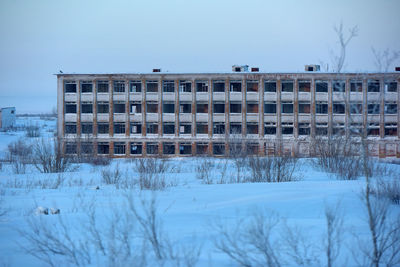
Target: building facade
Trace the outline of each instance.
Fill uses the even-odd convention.
[[[16,117],[16,111],[15,107],[7,107],[3,108],[0,108],[0,130],[6,130],[15,127]]]
[[[400,133],[398,129],[400,114],[400,73],[324,73],[313,71],[308,71],[301,73],[259,73],[257,68],[252,68],[255,72],[241,71],[229,73],[211,73],[177,74],[160,72],[144,74],[57,74],[58,86],[58,136],[63,142],[65,154],[83,154],[104,155],[117,157],[214,155],[220,156],[229,154],[229,148],[232,137],[240,137],[250,153],[262,155],[280,154],[284,153],[305,156],[313,155],[309,145],[313,139],[337,134],[356,137],[358,130],[367,129],[369,146],[372,155],[382,157],[400,157]]]

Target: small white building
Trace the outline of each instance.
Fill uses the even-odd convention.
[[[0,108],[0,130],[5,130],[9,128],[11,128],[15,126],[16,118],[16,111],[15,107],[7,107],[3,108]]]

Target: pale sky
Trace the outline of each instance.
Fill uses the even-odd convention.
[[[56,106],[56,78],[53,74],[61,70],[65,73],[148,73],[155,67],[170,72],[203,72],[230,71],[233,64],[246,64],[259,67],[261,72],[303,71],[305,64],[330,62],[330,50],[337,50],[337,40],[332,27],[342,21],[346,29],[358,24],[360,34],[348,46],[345,71],[375,71],[374,58],[370,48],[400,50],[400,0],[289,0],[276,1],[258,0],[143,0],[139,1],[117,0],[109,1],[93,0],[0,0],[0,107],[16,106],[17,113],[34,112],[48,112]]]

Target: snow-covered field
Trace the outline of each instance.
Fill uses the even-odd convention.
[[[0,173],[0,187],[1,209],[7,211],[0,219],[0,266],[44,266],[46,263],[27,253],[28,243],[22,234],[33,231],[28,222],[39,222],[41,227],[51,230],[60,229],[61,222],[67,227],[69,236],[76,244],[82,241],[75,249],[81,253],[87,248],[90,262],[81,261],[81,265],[105,266],[112,265],[122,266],[141,265],[140,258],[143,254],[147,256],[147,266],[154,266],[157,262],[151,244],[143,245],[143,230],[129,207],[129,199],[133,200],[140,215],[144,213],[142,208],[150,206],[151,198],[156,200],[156,210],[160,226],[159,232],[171,243],[179,258],[183,258],[200,250],[197,266],[238,266],[236,262],[216,248],[215,244],[222,236],[217,224],[232,230],[239,226],[241,220],[253,219],[254,214],[263,214],[267,217],[279,218],[280,223],[274,228],[273,239],[283,243],[282,227],[286,224],[302,233],[304,240],[303,244],[310,244],[310,261],[303,266],[326,266],[324,243],[326,235],[325,209],[339,205],[338,211],[343,215],[344,224],[341,233],[342,240],[339,257],[334,266],[357,266],[353,253],[361,260],[364,256],[357,250],[359,240],[369,243],[369,236],[365,208],[360,196],[365,185],[364,178],[352,181],[337,180],[313,167],[310,159],[301,159],[296,175],[303,177],[300,181],[280,183],[249,183],[205,184],[196,177],[196,167],[202,160],[195,158],[175,158],[169,160],[170,170],[166,175],[167,189],[158,191],[140,190],[138,186],[125,186],[118,188],[114,185],[107,185],[102,180],[102,170],[119,168],[124,179],[136,179],[138,175],[134,170],[134,162],[122,159],[113,160],[110,166],[94,166],[87,164],[77,164],[77,170],[61,174],[43,174],[29,166],[25,174],[15,174],[9,164],[3,163]],[[140,257],[122,257],[122,251],[127,251],[116,240],[120,240],[112,229],[119,229],[118,225],[126,230],[131,224],[136,228],[131,232],[134,237],[129,241],[132,246],[131,250]],[[40,125],[42,134],[45,138],[52,136],[55,129],[55,121],[46,121],[35,118],[18,118],[18,124],[32,123]],[[24,131],[0,133],[0,147],[1,155],[5,155],[9,143],[20,138],[33,139],[24,137]],[[220,159],[212,159],[212,178],[218,180],[226,160]],[[93,237],[90,231],[97,228],[106,252],[96,245],[81,245]],[[58,208],[61,214],[37,215],[37,207]],[[52,258],[59,266],[75,265],[65,257],[59,255]],[[286,265],[299,265],[284,251],[280,251],[280,258]],[[399,212],[399,205],[390,205],[391,218],[395,218]],[[232,176],[236,173],[232,162],[228,161],[227,177]],[[400,173],[400,165],[390,165],[396,174]],[[166,266],[175,266],[177,261],[165,260]],[[73,250],[73,246],[63,236],[64,244]],[[190,264],[186,261],[180,260],[181,267]],[[89,219],[93,211],[95,220]],[[55,187],[57,178],[61,184]],[[115,252],[110,253],[112,245]]]

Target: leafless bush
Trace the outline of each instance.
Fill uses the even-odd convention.
[[[363,168],[362,161],[360,154],[360,145],[352,142],[347,137],[336,135],[338,136],[333,136],[326,139],[319,138],[314,140],[312,145],[317,157],[314,161],[314,164],[323,170],[328,172],[335,176],[337,179],[346,180],[353,180],[362,175]]]
[[[376,180],[374,184],[371,185],[371,194],[375,195],[376,197],[390,200],[391,202],[395,204],[400,205],[400,182],[399,177],[394,177],[391,179],[389,178],[385,179],[381,178]]]
[[[224,159],[223,161],[218,164],[218,166],[217,170],[219,171],[220,177],[217,183],[222,184],[229,182],[231,182],[227,180],[228,166],[229,162],[228,159]]]
[[[117,186],[119,186],[120,183],[122,178],[122,173],[120,172],[119,165],[117,165],[112,171],[110,168],[104,169],[101,171],[102,181],[107,184],[113,184]]]
[[[87,162],[88,163],[94,166],[105,166],[110,165],[110,164],[112,161],[112,159],[108,157],[102,156],[94,156],[90,158],[89,158]]]
[[[70,171],[74,170],[74,169],[71,163],[71,159],[63,156],[62,151],[61,142],[57,138],[51,139],[46,139],[42,138],[36,142],[33,146],[33,151],[32,158],[33,164],[37,170],[43,173],[54,173]]]
[[[324,239],[323,238],[323,243],[327,261],[327,266],[332,267],[337,259],[340,253],[341,248],[343,241],[344,230],[343,223],[343,215],[340,209],[340,203],[335,206],[325,206],[326,231],[326,235]]]
[[[141,190],[145,189],[154,190],[161,190],[165,189],[168,185],[165,178],[165,174],[170,168],[170,164],[166,159],[150,158],[142,158],[134,160],[134,169],[139,175],[139,185]]]
[[[40,127],[36,124],[37,125],[30,124],[26,126],[25,127],[25,133],[26,137],[32,138],[36,137],[40,137]]]
[[[248,157],[248,167],[251,172],[251,176],[245,181],[252,182],[285,182],[296,181],[300,179],[300,177],[294,174],[298,169],[297,165],[298,159],[294,157],[288,156],[274,156],[265,158],[257,157]]]
[[[212,184],[213,182],[211,175],[212,170],[214,166],[213,161],[213,160],[207,157],[201,157],[198,162],[200,163],[195,166],[196,176],[196,178],[202,180],[203,183],[208,184]]]
[[[16,178],[12,179],[8,179],[7,182],[4,183],[4,187],[11,188],[15,188],[32,189],[36,188],[41,189],[57,189],[61,186],[63,185],[66,180],[65,176],[61,174],[57,174],[57,176],[55,177],[45,177],[41,179],[36,178],[30,179],[20,179]]]
[[[11,165],[13,173],[18,174],[23,174],[26,172],[27,164],[31,163],[32,147],[32,145],[24,140],[20,139],[16,141],[9,144],[7,148],[7,161],[11,163]]]

